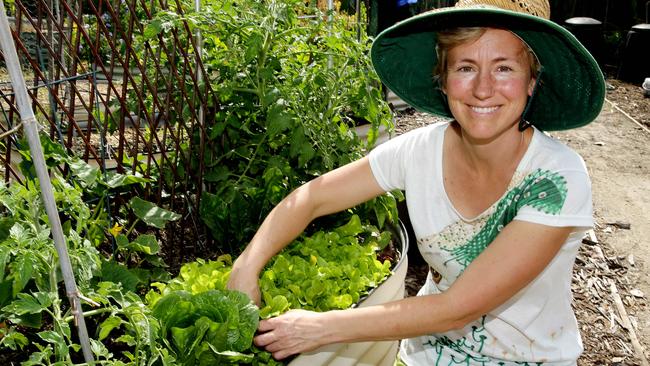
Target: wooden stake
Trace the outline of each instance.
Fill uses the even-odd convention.
[[[612,281],[611,286],[611,291],[616,307],[618,311],[624,327],[627,329],[630,336],[631,342],[637,356],[641,362],[641,366],[650,366],[645,356],[643,347],[639,341],[634,330],[634,329],[626,312],[625,307],[614,283]]]

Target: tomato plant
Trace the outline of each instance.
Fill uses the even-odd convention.
[[[365,34],[358,38],[356,28],[342,17],[329,22],[326,15],[296,0],[247,2],[225,0],[210,2],[199,12],[193,12],[189,5],[184,16],[167,11],[158,13],[145,30],[146,41],[153,45],[172,36],[172,30],[187,21],[194,31],[200,31],[203,39],[203,61],[210,84],[219,98],[218,107],[206,122],[207,138],[204,150],[198,151],[195,146],[202,146],[200,132],[195,130],[190,142],[176,153],[186,155],[195,171],[205,165],[202,184],[206,187],[201,197],[200,214],[222,252],[235,253],[250,239],[266,214],[285,196],[296,187],[325,172],[359,158],[376,143],[378,127],[384,125],[391,127],[391,115],[387,104],[381,97],[380,84],[367,55],[371,41]],[[341,215],[331,225],[340,224],[354,213],[381,226],[387,218],[395,220],[394,197],[386,196]],[[365,120],[373,126],[367,141],[360,141],[352,129],[358,120]],[[298,16],[312,11],[315,17],[305,19]]]

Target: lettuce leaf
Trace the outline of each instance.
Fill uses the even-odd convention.
[[[161,323],[163,336],[167,346],[177,359],[185,365],[199,365],[229,362],[238,359],[246,358],[242,352],[251,350],[253,336],[258,326],[259,316],[259,310],[250,300],[247,295],[237,291],[219,290],[212,290],[194,294],[184,291],[176,291],[168,293],[157,301],[153,308],[153,314]]]

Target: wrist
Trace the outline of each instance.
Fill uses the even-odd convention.
[[[347,310],[334,310],[322,313],[323,316],[323,329],[328,329],[324,336],[325,344],[342,343],[349,342],[350,340],[349,334],[346,335],[345,328],[346,330],[346,314]]]
[[[232,272],[235,272],[239,275],[244,275],[247,277],[251,276],[258,278],[264,267],[265,263],[260,263],[259,260],[256,260],[255,256],[249,255],[246,250],[233,262],[232,268]]]

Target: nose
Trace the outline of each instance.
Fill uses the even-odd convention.
[[[474,82],[473,95],[477,98],[481,100],[487,99],[493,95],[494,87],[494,82],[493,75],[489,72],[480,70],[476,75],[476,78]]]

